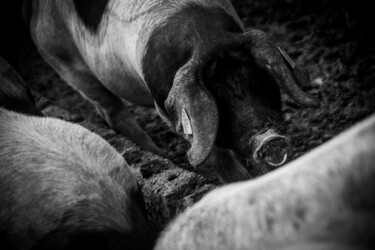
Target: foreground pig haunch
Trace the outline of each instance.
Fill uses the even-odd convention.
[[[335,138],[294,161],[281,168],[254,180],[231,184],[213,191],[208,194],[199,202],[179,216],[167,227],[159,238],[155,250],[180,250],[184,249],[205,250],[265,250],[366,250],[375,249],[375,114]]]
[[[136,178],[121,155],[102,138],[82,127],[57,119],[44,117],[34,104],[30,92],[26,89],[22,80],[7,63],[0,59],[0,249],[52,249],[152,249],[156,237],[147,222],[143,198]]]
[[[140,105],[155,106],[162,119],[191,144],[188,154],[189,162],[194,166],[213,166],[222,181],[227,182],[245,179],[281,165],[286,162],[288,155],[288,141],[277,129],[282,121],[280,89],[301,105],[314,106],[318,102],[299,88],[309,82],[309,74],[299,66],[261,30],[245,31],[241,22],[229,0],[187,0],[183,1],[139,0],[122,1],[118,0],[73,0],[57,1],[34,0],[25,2],[25,16],[30,25],[31,35],[40,53],[54,68],[64,80],[94,104],[98,111],[110,126],[146,149],[162,155],[162,151],[139,126],[131,115],[124,100]]]

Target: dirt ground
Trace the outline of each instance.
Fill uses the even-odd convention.
[[[374,21],[365,2],[346,0],[317,0],[313,1],[303,0],[256,0],[248,1],[232,0],[234,5],[247,29],[257,28],[266,31],[295,61],[308,69],[311,75],[311,85],[304,90],[320,99],[320,106],[316,108],[303,108],[297,106],[284,95],[283,112],[287,133],[290,138],[295,158],[318,146],[375,111],[375,71],[374,36],[368,28]],[[163,149],[168,149],[170,161],[145,152],[122,136],[109,129],[92,106],[60,79],[58,75],[40,58],[31,45],[26,42],[19,41],[15,63],[21,74],[25,78],[36,97],[38,105],[46,115],[57,117],[80,124],[104,137],[123,155],[142,183],[150,219],[155,227],[159,229],[178,213],[201,198],[204,193],[216,187],[218,183],[215,176],[207,178],[197,173],[188,163],[185,155],[188,145],[183,139],[176,137],[160,119],[153,109],[135,106],[131,107],[139,123]]]

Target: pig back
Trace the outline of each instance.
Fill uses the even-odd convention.
[[[0,225],[0,244],[7,249],[11,247],[15,249],[29,249],[40,241],[45,241],[46,237],[71,237],[78,232],[100,233],[100,235],[115,234],[128,245],[137,244],[139,237],[145,237],[144,241],[148,242],[152,237],[145,218],[142,198],[136,178],[131,172],[123,158],[103,139],[78,125],[71,124],[57,119],[26,116],[0,108]]]

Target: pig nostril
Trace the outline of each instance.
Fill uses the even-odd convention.
[[[288,156],[287,151],[285,148],[275,148],[275,149],[270,146],[272,148],[264,147],[264,150],[261,150],[260,154],[259,152],[259,157],[269,165],[276,167],[283,165],[286,161]]]

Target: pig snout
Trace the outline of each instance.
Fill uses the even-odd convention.
[[[283,165],[287,161],[288,157],[288,152],[289,144],[287,138],[278,134],[273,129],[269,129],[265,132],[255,136],[253,141],[254,149],[253,157],[256,163],[260,163],[264,162],[269,165],[273,167],[277,167]]]

